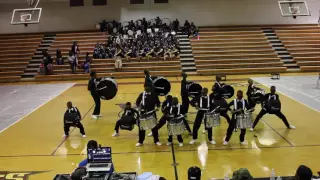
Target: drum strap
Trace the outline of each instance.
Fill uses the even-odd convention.
[[[208,95],[207,96],[207,107],[205,108],[210,108],[210,99]],[[200,108],[202,108],[202,103],[203,105],[202,101],[203,97],[202,95],[200,98],[200,106],[199,104]]]
[[[178,104],[177,106],[171,106],[170,110],[170,114],[172,114],[173,107],[177,107],[178,108],[177,115],[180,115],[180,106],[182,105]]]
[[[148,92],[144,91],[142,97],[142,105],[145,106],[145,102],[146,96],[148,94],[150,95],[152,93],[147,93]]]
[[[276,99],[276,95],[269,95],[268,101],[272,100],[271,99],[272,97],[275,101]]]
[[[234,102],[234,107],[236,111],[238,109],[237,104],[237,99],[235,99]],[[244,111],[245,109],[245,102],[243,98],[242,100],[242,107]]]
[[[217,83],[221,89],[221,84],[217,81],[214,82]]]

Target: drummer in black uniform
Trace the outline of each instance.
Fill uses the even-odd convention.
[[[184,115],[183,117],[182,110],[182,106],[179,104],[178,99],[179,98],[174,97],[172,101],[172,105],[169,110],[168,114],[170,118],[177,118],[181,119],[180,118],[185,122]],[[179,141],[179,146],[182,147],[183,145],[183,139],[181,135],[182,134],[178,135],[177,134],[178,143]],[[168,141],[167,145],[171,145],[172,143],[172,135],[170,135],[169,134]],[[190,126],[189,129],[190,131]],[[187,128],[188,130],[188,127]]]
[[[144,85],[146,86],[153,87],[153,82],[151,78],[150,72],[148,70],[144,70],[145,77],[145,81]]]
[[[246,93],[248,100],[248,102],[251,108],[255,108],[256,104],[256,103],[252,96],[253,92],[257,90],[261,90],[261,88],[256,87],[253,85],[253,81],[254,80],[250,79],[248,81],[248,88]]]
[[[253,130],[259,121],[264,115],[268,113],[270,114],[274,114],[281,119],[288,129],[295,129],[296,127],[292,125],[290,125],[285,116],[280,110],[281,104],[278,93],[277,95],[276,92],[276,88],[275,86],[271,86],[270,91],[270,93],[266,94],[262,105],[263,107],[257,116],[255,120],[251,129],[249,130],[253,131]],[[271,108],[275,106],[279,106],[279,110],[273,112]]]
[[[187,115],[189,107],[189,102],[190,104],[189,98],[188,87],[187,89],[188,84],[190,84],[187,80],[187,75],[184,71],[182,74],[183,79],[181,81],[181,96],[182,102],[183,112],[185,116]]]
[[[219,106],[219,107],[216,112],[220,114],[220,116],[224,117],[227,121],[229,125],[231,121],[231,120],[228,114],[227,113],[229,108],[228,105],[227,101],[219,94],[215,91],[214,86],[212,88],[212,93],[210,94],[211,106],[211,110],[213,110]]]
[[[136,124],[137,119],[139,118],[139,114],[138,111],[137,111],[131,107],[131,103],[129,102],[126,103],[126,108],[125,108],[123,113],[121,117],[116,123],[115,128],[115,133],[112,135],[113,137],[121,135],[119,133],[119,129],[121,125],[131,126],[132,125]],[[125,119],[122,118],[126,116],[131,118],[125,118],[131,122],[124,122]]]
[[[213,90],[215,91],[216,95],[217,96],[221,96],[222,99],[224,92],[223,88],[224,84],[225,83],[220,83],[221,79],[221,76],[220,75],[216,75],[216,80],[213,86]]]
[[[136,101],[137,108],[138,107],[140,107],[140,116],[144,114],[145,113],[150,112],[155,110],[158,111],[160,106],[160,101],[157,95],[158,94],[153,93],[150,86],[145,86],[145,91],[139,95],[139,96]],[[138,146],[142,146],[145,139],[145,130],[142,130],[139,126],[139,141],[136,145],[138,148]],[[155,126],[152,130],[152,134],[154,139],[154,143],[159,146],[161,146],[161,144],[159,141],[158,135],[158,131],[156,127]],[[156,112],[153,113],[156,114]]]
[[[101,103],[100,98],[97,93],[96,89],[96,85],[95,84],[97,80],[97,77],[96,72],[92,72],[91,71],[90,76],[91,77],[88,83],[88,89],[90,92],[93,99],[95,103],[95,106],[92,116],[93,119],[97,119],[99,117],[103,117],[100,114]]]
[[[244,113],[245,110],[249,110],[249,105],[247,101],[243,97],[243,93],[240,89],[237,93],[237,98],[229,103],[229,110],[231,106],[234,106],[234,109],[232,113],[232,118],[228,128],[227,131],[225,139],[223,145],[227,145],[232,135],[233,131],[237,125],[237,123],[236,116]],[[241,145],[245,145],[244,139],[245,140],[246,129],[241,129],[240,137],[240,141]]]
[[[210,105],[211,103],[210,98],[208,94],[208,90],[207,88],[203,88],[200,96],[195,97],[195,98],[189,103],[198,110],[195,120],[193,128],[193,138],[189,143],[189,144],[193,144],[197,141],[198,137],[198,131],[200,127],[205,114],[206,113],[210,110]],[[206,128],[208,132],[208,139],[211,144],[216,144],[212,137],[212,128]]]

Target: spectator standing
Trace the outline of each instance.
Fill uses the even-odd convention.
[[[76,59],[72,51],[69,51],[69,54],[68,61],[70,65],[72,72],[73,73],[75,73],[76,67]]]
[[[45,73],[46,75],[51,74],[52,70],[52,64],[53,62],[51,57],[46,50],[44,50],[42,51],[43,57],[43,63],[45,71]]]
[[[60,49],[57,49],[56,54],[56,64],[59,65],[63,65],[64,63],[64,62],[61,51]]]
[[[89,55],[89,52],[86,53],[86,58],[84,63],[83,66],[85,73],[90,73],[90,64],[92,63],[92,59]]]
[[[76,64],[75,68],[77,68],[78,62],[78,55],[80,52],[79,46],[78,45],[76,41],[74,42],[73,43],[73,44],[71,48],[71,50],[75,58],[75,66]]]

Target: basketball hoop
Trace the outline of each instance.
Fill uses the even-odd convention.
[[[20,16],[20,19],[22,23],[26,23],[28,20],[28,18],[29,14],[22,13]]]

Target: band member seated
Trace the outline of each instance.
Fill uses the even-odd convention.
[[[120,119],[116,122],[115,129],[115,133],[112,135],[113,137],[121,135],[119,133],[119,129],[122,124],[123,127],[127,127],[129,128],[135,124],[136,124],[138,117],[139,119],[139,115],[138,111],[137,111],[131,107],[131,103],[129,102],[126,103],[126,108],[125,108],[123,113]],[[128,129],[126,130],[131,130],[129,129]]]
[[[205,113],[207,113],[210,109],[210,98],[208,94],[208,90],[207,88],[203,88],[200,96],[195,97],[191,102],[190,104],[198,110],[195,120],[193,128],[193,138],[189,143],[189,144],[193,144],[197,141],[198,137],[198,131],[204,118]],[[208,132],[208,139],[211,144],[216,144],[212,137],[212,128],[206,128]]]
[[[168,114],[169,118],[168,121],[171,118],[178,118],[185,122],[186,127],[190,133],[191,131],[191,130],[189,126],[184,118],[184,117],[181,111],[182,110],[182,106],[179,104],[178,99],[179,98],[174,97],[172,100],[172,105],[169,110]],[[182,147],[183,145],[183,139],[181,135],[182,134],[178,135],[177,134],[178,143],[179,141],[179,146]],[[169,135],[168,140],[167,146],[172,144],[172,135]]]
[[[278,93],[277,95],[276,93],[276,87],[271,85],[270,92],[265,95],[265,99],[262,105],[263,107],[257,116],[255,120],[251,129],[249,130],[253,131],[253,130],[259,121],[264,115],[268,113],[270,114],[274,114],[281,119],[288,129],[295,129],[295,126],[289,124],[285,116],[281,111],[281,104]]]
[[[212,88],[212,93],[210,94],[211,106],[211,110],[213,110],[217,108],[219,105],[219,107],[216,112],[220,114],[220,116],[224,117],[227,121],[229,125],[230,124],[231,120],[228,114],[227,113],[229,108],[228,105],[227,101],[223,98],[215,91],[214,86]]]
[[[75,107],[74,108],[71,102],[68,102],[67,105],[67,109],[64,115],[64,133],[63,137],[65,138],[69,136],[69,130],[71,126],[73,126],[79,128],[83,138],[87,138],[86,137],[85,133],[84,128],[80,121],[81,119],[81,115],[79,110]]]
[[[158,111],[160,106],[160,101],[156,93],[153,93],[151,87],[147,85],[145,85],[145,91],[140,94],[136,101],[136,105],[140,108],[140,117],[146,114],[147,113],[154,111],[153,113],[153,114],[156,118],[156,113],[155,111]],[[139,140],[136,146],[142,146],[145,139],[145,130],[142,130],[140,126],[140,120],[138,120],[139,132]],[[158,131],[156,127],[156,125],[152,130],[152,134],[154,139],[154,143],[159,146],[163,145],[159,142],[158,134]]]
[[[256,87],[253,85],[253,81],[254,80],[250,79],[248,81],[248,88],[246,94],[248,98],[248,102],[251,108],[255,108],[256,104],[256,103],[252,96],[252,93],[257,90],[261,90],[261,88]]]
[[[230,123],[229,124],[226,135],[223,145],[227,145],[232,135],[234,129],[236,128],[237,124],[237,115],[243,114],[246,111],[244,110],[249,110],[249,106],[247,100],[246,101],[243,97],[243,93],[240,89],[238,92],[237,90],[237,98],[229,103],[229,111],[232,105],[233,106],[234,106],[232,113],[232,118]],[[241,129],[240,137],[240,141],[241,145],[245,145],[244,139],[245,140],[246,129]]]

